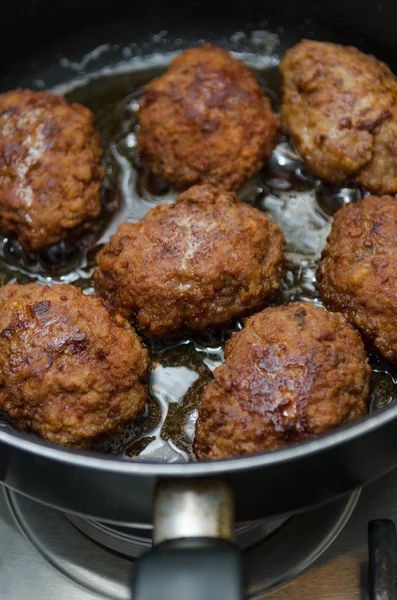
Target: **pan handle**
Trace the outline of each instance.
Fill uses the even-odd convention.
[[[138,561],[133,584],[133,600],[216,600],[226,598],[230,600],[243,600],[243,582],[240,552],[234,542],[234,509],[232,491],[223,481],[200,479],[198,480],[174,480],[161,483],[157,488],[154,507],[154,522],[153,549]]]

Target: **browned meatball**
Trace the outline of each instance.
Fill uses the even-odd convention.
[[[370,342],[389,360],[397,360],[397,203],[395,198],[385,197],[370,197],[344,207],[335,214],[332,230],[317,273],[319,288],[325,304],[333,310],[344,312]]]
[[[26,285],[8,285],[0,289],[0,408],[6,411],[18,428],[36,433],[45,439],[60,445],[85,448],[105,435],[117,432],[141,412],[147,399],[146,379],[149,364],[148,355],[135,331],[118,313],[110,313],[99,298],[85,295],[78,289],[68,285],[41,286],[33,283]]]
[[[167,72],[162,76],[153,80],[146,86],[138,114],[140,129],[137,133],[140,153],[144,161],[155,174],[162,177],[177,189],[183,189],[199,183],[211,183],[229,190],[236,189],[246,180],[263,167],[275,146],[279,127],[279,120],[272,111],[270,103],[251,71],[241,62],[222,49],[207,44],[200,48],[186,50],[172,62]]]
[[[226,345],[225,362],[214,371],[215,380],[206,386],[202,395],[193,449],[198,459],[218,459],[272,450],[317,436],[344,424],[352,422],[365,414],[371,372],[360,335],[340,314],[332,313],[308,303],[269,308],[251,317],[242,331],[233,335]]]
[[[38,92],[19,90],[0,94],[0,227],[6,235],[16,236],[25,250],[38,252],[56,243],[93,227],[101,209],[100,187],[105,170],[99,164],[101,153],[98,133],[94,130],[92,113],[80,104],[70,104],[63,98],[46,91]]]
[[[387,66],[370,55],[366,55],[354,48],[329,43],[304,40],[286,53],[281,63],[281,69],[284,79],[284,91],[281,115],[291,134],[293,142],[308,165],[315,174],[333,183],[354,182],[375,193],[397,193],[397,80]]]
[[[134,319],[143,333],[155,336],[173,335],[185,329],[200,330],[227,324],[233,319],[257,310],[277,294],[283,270],[283,253],[285,242],[280,229],[262,212],[239,201],[234,193],[229,193],[212,186],[195,186],[179,196],[175,205],[160,205],[153,209],[139,222],[122,224],[106,246],[99,252],[94,276],[97,292],[127,318]]]

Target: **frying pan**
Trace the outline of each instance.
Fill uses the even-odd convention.
[[[140,600],[155,598],[239,598],[242,591],[237,552],[230,543],[233,514],[238,522],[296,513],[343,495],[379,477],[397,464],[397,404],[390,403],[357,423],[314,440],[267,454],[208,463],[159,464],[58,448],[10,428],[7,424],[0,424],[0,479],[6,486],[57,509],[109,522],[151,526],[155,514],[155,539],[159,544],[144,560],[138,572],[134,596]],[[80,67],[85,73],[119,60],[119,51],[132,43],[140,55],[173,49],[170,41],[178,39],[181,49],[203,39],[227,46],[232,35],[245,30],[265,29],[278,33],[280,39],[279,54],[304,37],[355,45],[389,63],[392,68],[397,49],[395,30],[397,6],[393,0],[375,1],[350,0],[314,1],[294,0],[229,2],[149,0],[126,3],[119,0],[90,2],[81,0],[17,0],[2,7],[0,91],[22,86],[33,87],[43,80],[47,88],[55,86],[72,77],[60,59],[66,55],[70,61],[78,61],[94,48],[106,46],[107,53],[98,53],[97,62]],[[197,577],[197,587],[186,592],[178,572]],[[152,588],[155,573],[162,582],[161,591]],[[174,568],[176,556],[179,560],[179,571]]]

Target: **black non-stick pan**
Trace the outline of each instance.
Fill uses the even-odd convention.
[[[90,452],[77,452],[52,446],[36,438],[16,431],[6,419],[0,422],[0,480],[11,488],[61,510],[112,522],[151,526],[155,514],[155,541],[160,545],[143,564],[136,585],[137,599],[161,598],[238,598],[239,594],[238,558],[230,542],[234,510],[236,521],[248,521],[275,515],[295,513],[348,493],[385,473],[397,464],[397,411],[394,367],[371,353],[373,375],[368,417],[326,436],[275,452],[236,459],[208,463],[192,461],[191,443],[200,389],[211,377],[211,369],[222,361],[223,343],[232,330],[148,345],[152,358],[161,368],[152,372],[152,398],[144,415],[120,437],[112,439]],[[357,0],[311,1],[186,2],[145,0],[127,3],[116,0],[110,2],[21,0],[2,6],[0,91],[21,87],[54,90],[91,107],[102,137],[108,173],[104,194],[105,212],[100,236],[82,245],[64,244],[41,255],[25,255],[13,240],[0,241],[0,271],[2,284],[12,281],[70,282],[90,292],[92,287],[91,275],[97,249],[124,219],[136,220],[158,202],[171,202],[176,195],[150,176],[140,164],[133,145],[120,130],[123,123],[133,131],[134,112],[125,113],[138,102],[143,84],[162,71],[178,50],[210,41],[236,53],[253,68],[277,110],[281,82],[277,64],[284,51],[304,37],[358,46],[397,68],[396,4],[392,2],[361,2]],[[281,225],[287,238],[288,269],[278,303],[296,300],[320,302],[315,283],[315,269],[330,228],[333,212],[340,206],[361,196],[361,189],[327,187],[310,175],[285,138],[281,140],[265,170],[241,190],[241,198],[268,212]],[[197,564],[207,572],[194,591],[186,593],[179,578],[167,597],[165,588],[149,591],[147,581],[158,568],[163,583],[177,556],[187,575],[197,576]]]

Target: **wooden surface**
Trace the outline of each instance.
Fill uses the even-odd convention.
[[[265,597],[270,600],[364,600],[368,599],[367,582],[367,522],[374,518],[393,518],[397,524],[397,469],[380,480],[364,489],[361,496],[357,507],[345,529],[334,543],[311,568],[296,579]]]

